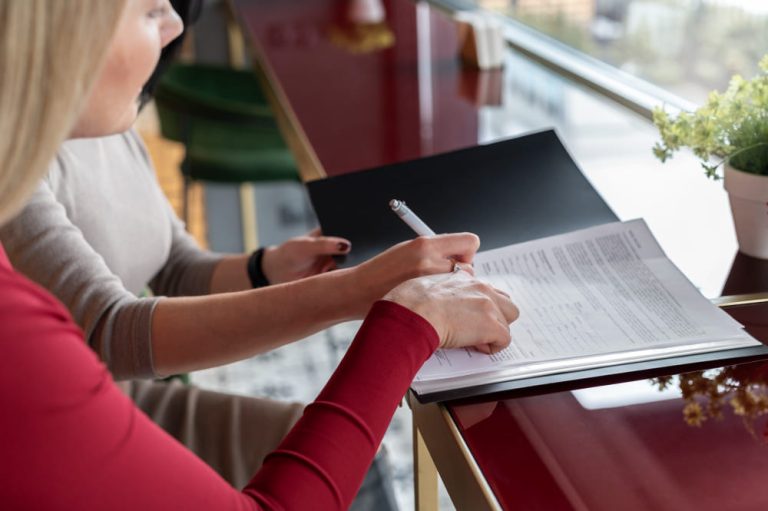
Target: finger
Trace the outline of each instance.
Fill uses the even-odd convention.
[[[319,273],[323,273],[336,269],[337,266],[335,262],[332,258],[329,257],[321,263]]]
[[[492,353],[491,348],[489,344],[482,344],[474,346],[474,349],[479,352],[483,353],[487,355],[491,355]]]
[[[467,263],[461,263],[455,262],[455,259],[449,259],[454,263],[452,271],[456,272],[461,271],[465,271],[463,272],[470,274],[468,275],[474,276],[475,274],[474,269],[472,265]]]
[[[497,340],[489,344],[492,353],[496,353],[505,349],[511,344],[512,340],[508,325],[501,325],[504,331],[502,336]]]
[[[511,342],[511,340],[507,340],[507,341],[491,343],[487,344],[488,352],[489,356],[500,352],[507,348]]]
[[[456,263],[452,261],[452,266],[449,271],[452,274],[462,276],[466,279],[475,280],[474,273],[474,269],[470,266],[464,263]]]
[[[508,324],[510,324],[518,319],[520,315],[520,312],[518,308],[511,300],[507,299],[508,300],[503,300],[502,304],[500,308]]]
[[[494,309],[488,313],[490,315],[483,315],[484,321],[482,321],[483,327],[479,333],[480,341],[471,346],[475,349],[482,353],[490,355],[503,349],[510,343],[510,334],[508,326],[500,311],[494,307]]]
[[[453,257],[457,262],[470,263],[473,259],[480,245],[480,240],[475,234],[469,233],[457,233],[453,234],[443,234],[432,237],[431,240],[436,250],[445,257]]]
[[[486,344],[489,350],[489,354],[497,353],[508,347],[511,342],[511,336],[508,325],[502,316],[497,319],[498,329],[495,336]]]
[[[488,295],[492,299],[499,310],[501,319],[502,318],[509,324],[515,321],[519,316],[519,310],[508,295],[504,292],[495,288],[491,288],[493,292]]]
[[[473,346],[477,351],[489,355],[496,353],[503,350],[510,344],[511,340],[508,327],[499,320],[498,321],[498,326],[495,331],[486,342]]]
[[[332,270],[336,268],[335,262],[331,256],[321,256],[316,259],[309,270],[307,276],[321,274]]]
[[[346,239],[338,237],[331,237],[322,236],[311,239],[310,243],[311,251],[316,255],[336,255],[347,254],[351,249],[351,243]]]
[[[463,272],[465,264],[457,263],[455,259],[451,258],[439,258],[434,261],[429,260],[429,271],[425,273],[452,273],[457,274],[462,272],[466,274],[468,272]]]

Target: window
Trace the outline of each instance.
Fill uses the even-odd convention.
[[[659,87],[690,102],[698,104],[704,101],[708,92],[715,89],[724,89],[733,73],[749,77],[756,73],[758,60],[768,51],[768,0],[468,0],[474,6],[501,14],[509,19],[531,28],[579,52]]]

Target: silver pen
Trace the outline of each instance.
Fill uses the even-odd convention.
[[[391,209],[396,214],[419,236],[434,236],[437,234],[426,224],[411,210],[406,205],[404,201],[395,199],[392,199],[389,203]],[[455,273],[466,269],[461,264],[452,258],[448,259],[453,265],[451,271]]]
[[[436,233],[415,214],[411,209],[407,207],[405,202],[397,199],[392,199],[389,203],[390,207],[394,213],[404,221],[419,236],[434,236]]]

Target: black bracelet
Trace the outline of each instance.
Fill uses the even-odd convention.
[[[263,271],[262,262],[265,248],[259,248],[250,255],[247,265],[247,270],[250,281],[254,289],[255,288],[264,287],[270,285],[269,281]]]

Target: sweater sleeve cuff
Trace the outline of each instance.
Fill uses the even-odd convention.
[[[115,304],[108,313],[101,345],[101,357],[112,373],[115,380],[121,380],[141,378],[152,378],[158,376],[155,371],[152,353],[151,324],[155,308],[161,298],[149,298],[135,301]]]
[[[423,339],[431,355],[439,346],[439,337],[435,329],[430,322],[420,315],[405,307],[392,301],[384,300],[378,300],[371,308],[366,318],[366,322],[377,321],[378,318],[389,318],[399,322],[413,330],[419,339]]]

